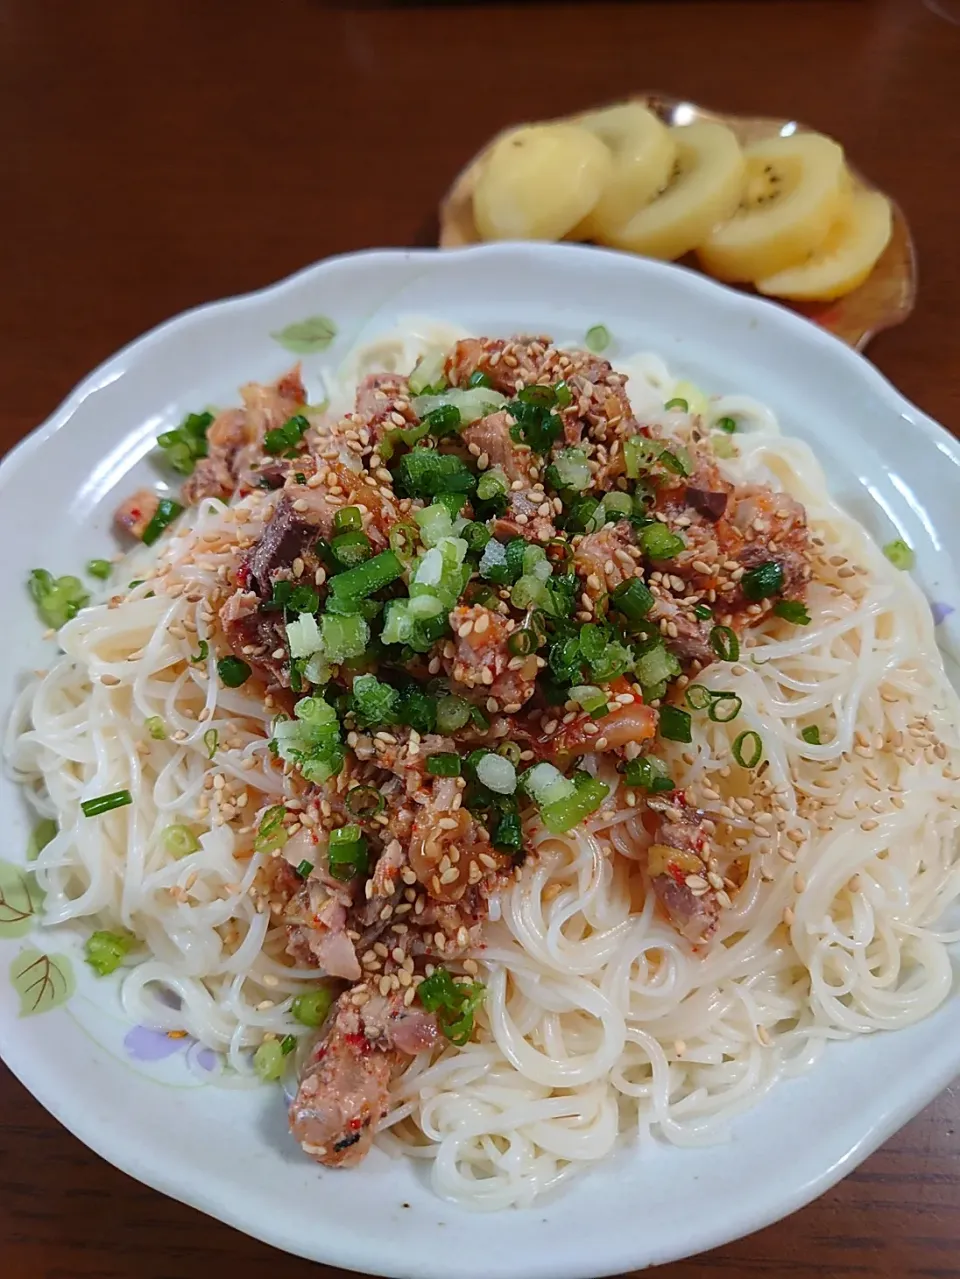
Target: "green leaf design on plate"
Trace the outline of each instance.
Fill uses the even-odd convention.
[[[28,862],[35,861],[41,852],[51,841],[58,832],[57,823],[52,819],[42,819],[34,828],[27,843],[26,857]]]
[[[22,950],[10,967],[10,976],[13,986],[20,998],[20,1016],[24,1017],[49,1011],[66,1003],[75,990],[75,982],[71,960],[63,955],[48,955],[34,948]]]
[[[280,331],[270,334],[274,339],[289,351],[298,354],[309,354],[321,352],[328,349],[337,336],[337,326],[328,316],[317,315],[290,324]]]
[[[31,931],[42,906],[42,894],[31,872],[5,861],[0,861],[0,938],[16,938],[24,936]]]

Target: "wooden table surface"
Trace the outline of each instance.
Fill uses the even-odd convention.
[[[960,194],[960,30],[919,0],[492,5],[326,4],[313,0],[83,0],[0,0],[0,242],[4,245],[0,303],[0,445],[9,447],[48,415],[81,375],[142,331],[188,306],[262,286],[325,255],[371,246],[430,244],[437,200],[459,167],[492,131],[523,117],[550,116],[649,87],[735,112],[797,117],[842,139],[855,163],[900,200],[911,222],[919,253],[921,281],[918,309],[905,326],[878,338],[868,352],[883,372],[926,411],[960,431],[960,246],[955,206]],[[217,1271],[238,1279],[278,1270],[288,1279],[337,1273],[280,1254],[145,1188],[101,1161],[66,1132],[0,1066],[0,1274],[9,1279],[206,1279]],[[896,1279],[960,1277],[960,1097],[951,1089],[834,1190],[792,1218],[743,1241],[661,1272],[670,1279],[758,1274]]]

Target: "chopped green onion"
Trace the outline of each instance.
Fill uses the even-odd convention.
[[[198,654],[192,655],[190,659],[192,663],[197,664],[206,661],[209,653],[209,645],[206,640],[200,639],[198,646]]]
[[[368,819],[376,816],[385,809],[385,797],[373,786],[362,784],[353,787],[347,793],[345,801],[345,808],[352,816],[362,819]]]
[[[283,805],[274,805],[267,809],[259,825],[257,834],[254,840],[254,847],[256,852],[272,852],[282,847],[286,842],[288,836],[283,826],[286,810]]]
[[[588,329],[585,335],[585,345],[591,351],[597,354],[601,353],[609,347],[611,340],[610,334],[606,326],[599,324]]]
[[[483,522],[469,522],[461,529],[459,534],[467,543],[468,549],[475,552],[482,551],[491,539],[491,532]]]
[[[713,650],[721,660],[735,662],[739,659],[740,647],[738,637],[730,627],[717,625],[711,629],[709,637],[710,644]]]
[[[496,390],[480,386],[462,388],[458,387],[445,389],[435,394],[424,394],[413,399],[412,407],[421,420],[420,429],[439,437],[459,427],[479,420],[506,404],[506,397]],[[442,416],[434,418],[432,414],[444,410]],[[458,415],[455,422],[451,410],[455,409]]]
[[[563,380],[554,385],[554,389],[556,400],[558,407],[563,408],[569,407],[573,401],[573,393],[565,380]]]
[[[693,608],[694,616],[699,620],[709,620],[713,615],[711,608],[705,604],[698,604]]]
[[[715,428],[729,434],[735,433],[737,429],[737,424],[735,419],[729,416],[725,416],[718,419],[714,424]]]
[[[213,729],[207,729],[203,736],[203,743],[206,750],[208,759],[212,760],[219,746],[219,735],[217,730]]]
[[[274,1082],[280,1078],[284,1068],[284,1054],[280,1043],[274,1039],[263,1043],[259,1046],[253,1056],[254,1069],[258,1077],[264,1082]]]
[[[626,762],[623,772],[625,784],[632,786],[638,786],[655,793],[674,789],[674,783],[662,761],[652,756],[644,756]]]
[[[542,404],[523,399],[518,398],[505,406],[516,421],[517,426],[511,429],[511,436],[517,440],[525,443],[536,452],[542,454],[548,453],[562,432],[562,422],[558,416]],[[542,388],[548,392],[551,388]],[[532,391],[533,387],[525,390]]]
[[[570,505],[564,521],[564,528],[568,534],[572,533],[594,531],[598,526],[600,521],[595,518],[602,508],[599,500],[592,497],[586,497]]]
[[[322,651],[325,658],[331,665],[339,665],[353,657],[359,657],[366,651],[370,637],[370,629],[363,617],[358,614],[340,615],[326,612],[321,618]]]
[[[470,703],[455,695],[450,694],[442,697],[438,700],[436,708],[436,723],[437,731],[445,735],[452,733],[465,726],[470,718]]]
[[[305,431],[310,427],[307,418],[302,415],[295,415],[286,421],[281,427],[268,430],[264,436],[263,445],[264,451],[274,456],[282,454],[287,457],[294,456]]]
[[[369,537],[362,532],[349,532],[335,536],[331,543],[331,551],[338,564],[348,569],[356,566],[369,558],[372,552],[372,547]]]
[[[629,518],[633,510],[633,500],[627,493],[615,490],[605,494],[601,503],[603,510],[605,521]]]
[[[297,874],[306,879],[310,874],[314,867],[314,863],[304,859],[296,867]]]
[[[569,693],[569,698],[581,706],[583,710],[595,717],[600,717],[608,712],[607,694],[598,687],[593,685],[578,685],[570,688]]]
[[[113,565],[109,560],[101,559],[91,559],[86,566],[86,572],[93,577],[105,581],[111,577],[113,570]]]
[[[553,386],[545,384],[532,384],[523,388],[517,392],[517,399],[523,403],[545,408],[552,408],[556,402],[556,393]]]
[[[304,1025],[313,1028],[320,1027],[326,1019],[334,1000],[333,992],[327,986],[319,986],[294,998],[291,1005],[290,1012],[294,1019]]]
[[[165,740],[167,735],[165,723],[161,717],[157,716],[150,716],[145,721],[145,725],[151,738],[160,741]]]
[[[477,498],[482,501],[489,501],[503,496],[508,492],[510,484],[501,468],[495,467],[480,474],[477,486]]]
[[[115,932],[103,930],[94,932],[86,942],[84,947],[86,963],[101,977],[111,974],[119,967],[122,961],[137,941],[136,936],[125,929]]]
[[[659,735],[665,739],[689,744],[692,740],[692,718],[688,712],[671,705],[665,705],[659,710]]]
[[[521,851],[523,843],[522,829],[519,814],[513,811],[506,811],[501,813],[496,825],[491,833],[491,841],[496,849],[514,854]]]
[[[296,1035],[288,1034],[280,1042],[281,1051],[285,1057],[293,1052],[297,1045],[298,1040]]]
[[[199,850],[201,846],[199,842],[187,826],[180,824],[175,824],[167,827],[162,831],[161,838],[164,849],[175,858],[179,859]]]
[[[239,687],[251,676],[252,670],[248,662],[234,656],[228,656],[218,660],[217,667],[219,676],[223,684],[231,688]]]
[[[783,566],[777,561],[769,560],[744,574],[740,583],[744,596],[749,600],[756,602],[779,592],[783,588],[784,578]]]
[[[590,486],[593,477],[586,454],[580,448],[565,448],[557,456],[552,464],[547,468],[546,481],[548,485],[558,491],[583,492]]]
[[[644,620],[653,606],[655,601],[653,594],[637,576],[620,583],[611,593],[611,604],[634,624]]]
[[[778,616],[791,623],[798,625],[809,625],[811,618],[803,602],[796,600],[780,600],[775,606],[773,612]]]
[[[689,452],[682,446],[678,446],[671,450],[664,449],[660,454],[659,461],[666,469],[677,475],[688,476],[692,473],[693,465]]]
[[[495,752],[484,751],[475,766],[476,775],[479,782],[497,795],[514,795],[517,785],[517,778],[515,766],[508,758]]]
[[[439,965],[431,975],[423,980],[416,989],[420,1003],[426,1011],[436,1013],[439,1028],[446,1038],[459,1047],[465,1045],[473,1032],[475,1011],[482,1005],[485,997],[485,986],[479,982],[455,982],[448,970]]]
[[[93,817],[133,803],[132,795],[129,790],[125,789],[81,802],[81,809],[85,817]]]
[[[643,528],[639,536],[639,544],[645,555],[654,560],[665,560],[673,558],[684,549],[685,543],[682,537],[673,533],[663,523],[655,522]]]
[[[319,596],[317,591],[311,586],[304,584],[299,584],[291,590],[289,597],[289,608],[299,613],[315,613],[319,606]]]
[[[453,402],[436,407],[422,418],[422,422],[428,429],[428,433],[437,438],[456,432],[462,424],[462,419],[460,410]]]
[[[752,769],[760,762],[763,751],[762,739],[759,734],[751,730],[740,734],[733,743],[732,750],[736,762],[744,768]]]
[[[183,511],[183,506],[171,499],[164,498],[160,500],[156,512],[147,525],[142,535],[142,541],[146,546],[151,546],[158,540],[162,533]]]
[[[511,740],[505,740],[497,748],[497,754],[501,755],[507,759],[515,767],[520,763],[522,752],[520,744]]]
[[[429,775],[441,777],[456,777],[461,775],[461,763],[460,758],[456,753],[445,752],[426,756],[426,770]]]
[[[555,834],[563,834],[575,827],[587,816],[598,809],[609,792],[609,785],[587,775],[587,780],[578,786],[573,794],[541,808],[541,818],[548,831]]]
[[[486,732],[490,727],[490,721],[480,708],[475,705],[471,705],[469,714],[474,726],[482,732]]]
[[[470,376],[467,383],[467,387],[483,387],[489,389],[493,387],[493,382],[489,375],[483,371],[477,368]]]
[[[666,410],[678,410],[685,413],[689,411],[689,405],[686,399],[677,397],[666,402],[664,406]]]
[[[902,539],[895,539],[883,546],[883,553],[892,564],[897,568],[904,571],[912,569],[915,563],[915,554],[911,547]]]
[[[658,686],[680,674],[681,669],[677,657],[660,642],[640,655],[635,664],[635,671],[638,682],[642,685],[645,691]]]
[[[801,732],[801,737],[807,743],[813,745],[821,745],[821,737],[819,727],[814,724],[805,728]]]
[[[742,707],[742,701],[739,696],[729,691],[714,691],[701,684],[694,684],[687,689],[685,695],[687,703],[693,710],[707,710],[709,718],[715,722],[726,723],[736,718]]]
[[[642,471],[647,470],[659,455],[660,449],[652,440],[640,435],[629,436],[624,442],[623,447],[624,458],[628,479],[638,479]]]
[[[726,723],[730,722],[738,716],[742,707],[742,699],[737,695],[728,691],[713,693],[711,705],[708,710],[708,717],[712,722]]]
[[[58,629],[77,614],[89,601],[89,595],[78,578],[68,575],[55,579],[47,570],[37,569],[32,571],[28,579],[28,589],[37,606],[41,619],[51,628]]]
[[[365,674],[355,677],[352,687],[352,708],[361,727],[393,723],[401,696],[393,687],[379,680],[373,674]]]
[[[190,475],[193,471],[197,460],[208,455],[207,430],[214,420],[213,414],[209,412],[188,414],[177,428],[163,433],[158,437],[157,442],[166,453],[169,461],[174,470],[183,475]]]
[[[365,840],[358,825],[349,824],[329,832],[328,857],[330,873],[339,880],[346,881],[366,872],[368,859]]]
[[[358,506],[349,506],[338,509],[334,517],[334,529],[335,533],[361,532],[363,528],[363,522],[362,513]]]
[[[331,595],[343,605],[355,605],[372,594],[401,577],[403,573],[403,565],[393,550],[386,550],[354,568],[333,577],[330,582]]]
[[[26,860],[31,863],[36,860],[44,849],[58,833],[58,824],[52,819],[42,819],[33,829],[27,843]]]
[[[543,761],[526,770],[519,779],[520,785],[541,809],[576,794],[576,786],[572,781],[564,777],[556,767]]]
[[[416,554],[416,550],[419,539],[419,532],[416,526],[407,522],[396,523],[390,530],[389,537],[390,546],[402,560],[409,560]]]
[[[450,492],[471,493],[476,487],[477,481],[473,473],[461,459],[451,454],[442,454],[432,449],[418,446],[403,457],[395,472],[402,486],[410,496],[431,499],[441,493]]]
[[[537,646],[537,638],[533,631],[528,628],[521,628],[510,634],[507,639],[507,649],[514,656],[526,656],[533,652]]]
[[[685,690],[685,699],[689,707],[693,710],[699,711],[708,709],[712,701],[714,694],[705,686],[701,684],[692,684]]]
[[[408,382],[410,390],[415,396],[423,394],[429,389],[445,383],[445,377],[446,353],[441,350],[434,350],[418,359],[409,377]]]

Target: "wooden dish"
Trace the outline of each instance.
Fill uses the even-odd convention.
[[[779,303],[808,317],[859,351],[876,333],[905,321],[913,309],[916,293],[916,264],[914,247],[906,217],[893,200],[893,237],[866,282],[840,299],[818,303]],[[747,117],[723,114],[655,93],[641,93],[630,98],[646,106],[668,125],[684,125],[703,120],[719,122],[732,129],[742,144],[808,127],[798,122],[759,117]],[[440,248],[458,247],[480,241],[473,214],[473,192],[485,156],[502,134],[495,136],[462,170],[439,206]],[[851,169],[856,183],[866,189],[877,189],[863,175]],[[693,254],[680,260],[684,265],[700,269]],[[578,116],[564,117],[574,123]]]

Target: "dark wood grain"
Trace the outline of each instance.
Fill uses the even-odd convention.
[[[389,5],[243,0],[0,0],[0,244],[0,444],[7,448],[45,417],[85,372],[148,326],[204,300],[256,288],[324,255],[375,245],[430,243],[437,201],[458,169],[491,132],[518,118],[558,115],[650,85],[737,113],[796,116],[841,138],[857,165],[902,202],[914,230],[922,273],[918,308],[908,324],[877,339],[869,355],[904,392],[945,424],[960,430],[960,249],[956,208],[960,192],[960,31],[917,0],[657,4]],[[0,1068],[0,1273],[7,1279],[203,1279],[216,1272],[242,1278],[281,1270],[286,1279],[334,1273],[280,1255],[142,1187],[84,1150]],[[889,1279],[960,1277],[960,1099],[950,1090],[835,1190],[792,1218],[745,1241],[661,1272],[672,1279],[762,1274]]]

